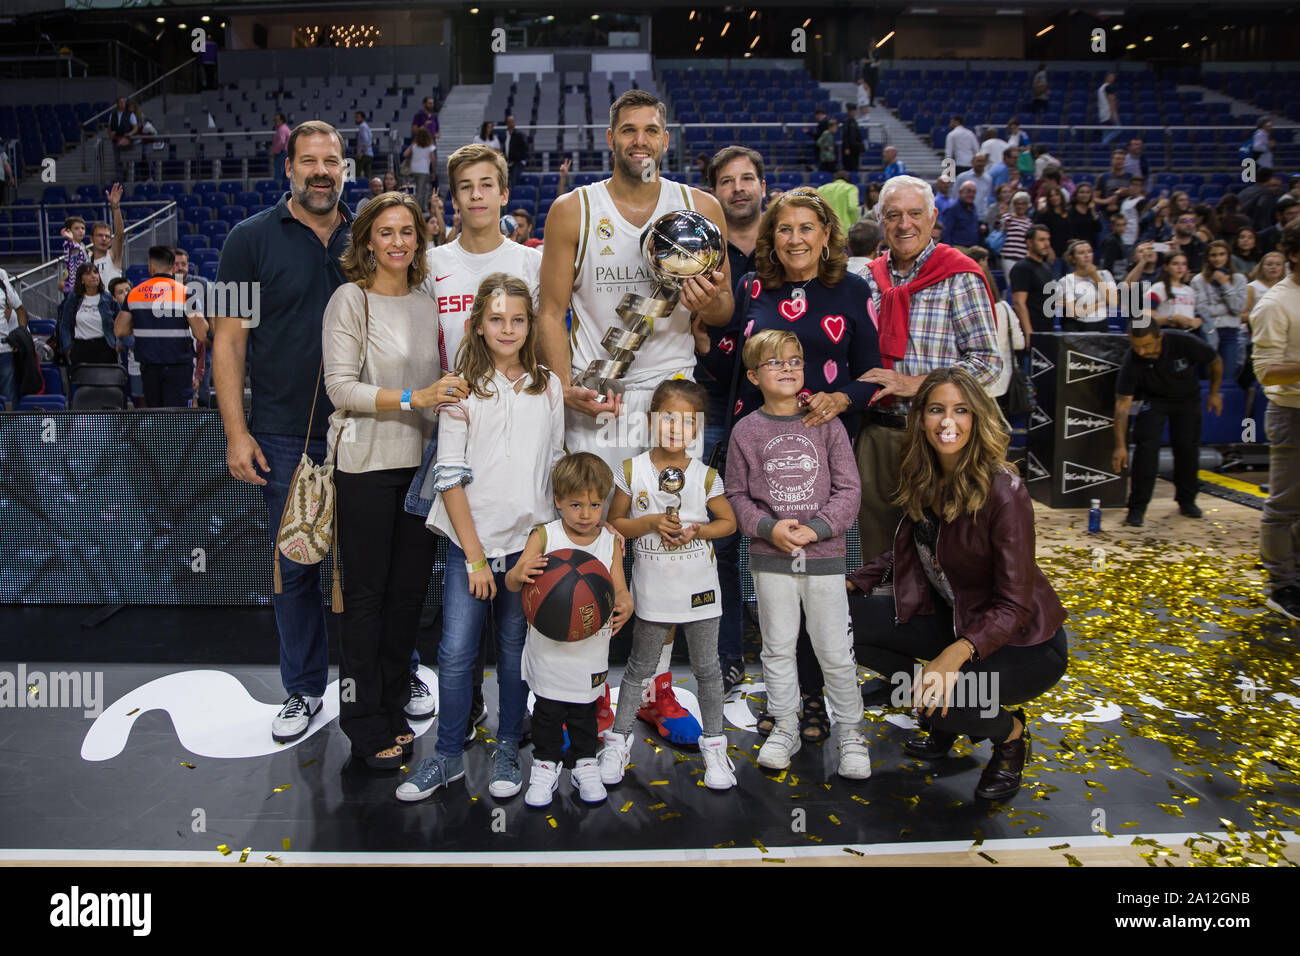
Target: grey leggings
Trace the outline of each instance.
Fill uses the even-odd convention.
[[[696,680],[704,736],[716,736],[723,732],[722,706],[723,702],[722,680],[717,648],[719,617],[675,625],[685,633],[692,670]],[[648,621],[635,617],[633,629],[633,645],[622,679],[613,730],[621,734],[629,734],[640,708],[643,688],[653,679],[665,641],[674,625]]]

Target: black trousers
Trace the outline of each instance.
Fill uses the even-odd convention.
[[[928,719],[932,729],[1004,742],[1010,735],[1015,724],[1008,707],[1034,700],[1055,685],[1066,671],[1069,656],[1063,627],[1048,642],[1026,647],[1006,645],[984,659],[963,666],[968,691],[951,705],[945,718],[938,708]],[[906,687],[911,688],[917,662],[932,660],[955,639],[951,607],[935,593],[935,614],[917,615],[904,624],[895,625],[893,596],[850,594],[850,613],[853,620],[858,661],[899,684],[903,679],[898,674],[906,675]]]
[[[118,364],[117,352],[102,338],[92,339],[74,339],[69,352],[68,360],[70,366],[85,364]]]
[[[194,395],[193,382],[194,366],[192,361],[187,363],[157,364],[141,364],[141,375],[145,399],[149,408],[186,408]]]
[[[1133,427],[1133,439],[1136,447],[1131,466],[1131,484],[1128,505],[1129,510],[1144,511],[1151,500],[1157,475],[1161,435],[1167,420],[1169,425],[1174,464],[1175,497],[1180,505],[1194,504],[1199,487],[1199,445],[1201,434],[1201,409],[1199,397],[1191,400],[1175,403],[1153,401],[1137,417]]]
[[[425,528],[423,519],[404,511],[404,497],[416,471],[415,467],[359,473],[335,472],[338,524],[336,554],[342,561],[344,596],[340,644],[340,726],[357,752],[371,754],[393,746],[394,737],[411,732],[403,711],[410,698],[410,662],[435,553],[436,537]]]
[[[532,737],[534,748],[534,760],[558,762],[563,758],[563,731],[566,726],[569,736],[568,765],[572,766],[577,760],[597,756],[597,702],[575,703],[556,701],[536,696],[532,717]]]

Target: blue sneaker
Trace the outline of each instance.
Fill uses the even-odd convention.
[[[463,755],[445,758],[436,756],[424,758],[417,767],[414,773],[396,789],[395,794],[398,799],[408,803],[425,799],[437,790],[463,778],[465,774]]]
[[[654,724],[661,737],[673,744],[690,746],[697,744],[702,731],[698,722],[677,700],[673,690],[671,673],[666,672],[656,677],[652,686],[650,700],[639,709],[637,717]]]
[[[492,797],[500,799],[510,798],[518,794],[522,787],[522,773],[520,768],[517,743],[513,741],[499,741],[494,755],[493,774],[489,787],[489,792]]]

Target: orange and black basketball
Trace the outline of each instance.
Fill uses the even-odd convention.
[[[606,566],[590,553],[575,549],[563,549],[546,555],[547,565],[543,572],[523,588],[522,597],[523,608],[528,621],[541,634],[557,642],[574,642],[583,640],[598,632],[612,617],[614,598],[612,581]]]

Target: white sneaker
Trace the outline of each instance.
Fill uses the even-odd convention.
[[[573,784],[578,791],[580,798],[587,803],[599,803],[607,799],[607,791],[602,782],[600,768],[596,757],[582,758],[576,762],[571,772]]]
[[[801,749],[801,741],[797,732],[777,725],[759,751],[758,764],[765,769],[784,770],[789,767],[792,756]]]
[[[601,781],[608,786],[616,785],[622,781],[630,759],[631,736],[607,730],[601,734],[604,745],[597,755]]]
[[[534,761],[531,768],[528,790],[525,795],[525,804],[534,807],[545,807],[550,805],[552,801],[552,796],[558,786],[561,768],[559,762],[541,761]]]
[[[837,773],[843,777],[855,780],[865,780],[871,776],[871,765],[868,747],[865,737],[858,732],[839,738],[839,758]]]
[[[272,735],[274,740],[281,743],[287,743],[301,738],[307,731],[314,716],[321,711],[322,698],[295,693],[289,696],[272,722]]]
[[[727,739],[724,734],[714,736],[700,736],[699,741],[699,748],[705,764],[705,774],[704,781],[707,788],[715,790],[727,790],[737,785],[733,762],[726,753]]]

